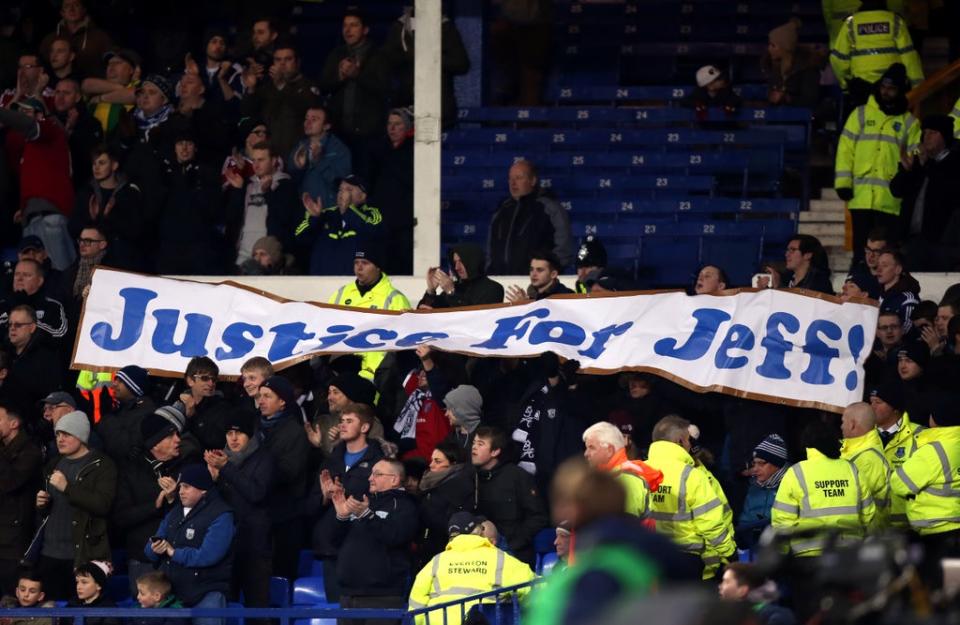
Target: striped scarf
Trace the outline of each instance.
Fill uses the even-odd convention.
[[[140,108],[136,109],[134,113],[134,118],[137,124],[139,130],[142,134],[143,140],[149,142],[150,139],[149,134],[151,130],[166,121],[173,108],[169,104],[165,104],[157,112],[147,117]]]
[[[764,482],[760,482],[755,478],[751,478],[753,483],[759,487],[765,489],[778,489],[785,472],[792,466],[788,463],[771,476],[769,479]]]

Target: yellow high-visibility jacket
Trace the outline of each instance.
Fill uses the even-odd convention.
[[[408,607],[413,610],[454,601],[498,588],[518,585],[532,580],[535,576],[528,565],[492,545],[486,537],[469,534],[460,534],[448,541],[446,550],[437,555],[417,574],[410,593]],[[461,611],[458,607],[445,609],[446,621],[441,611],[430,612],[429,625],[461,625]],[[423,625],[428,622],[424,614],[416,617],[416,625]],[[529,588],[517,591],[521,598],[528,594]],[[465,612],[478,602],[465,603]],[[483,601],[493,603],[493,597]]]
[[[911,528],[923,535],[933,534],[960,529],[960,430],[960,426],[927,428],[917,436],[918,450],[892,474],[891,485],[892,491],[906,499],[906,512]]]
[[[954,137],[960,139],[960,98],[958,98],[953,107],[950,114],[954,119]]]
[[[371,289],[365,293],[361,293],[355,281],[342,286],[329,298],[328,303],[359,308],[400,311],[412,308],[405,295],[393,286],[387,274],[383,273],[379,282]],[[384,358],[385,352],[363,352],[360,375],[372,380],[377,369]]]
[[[846,122],[838,144],[835,168],[835,188],[853,188],[853,197],[848,204],[849,210],[873,210],[894,215],[900,215],[900,199],[894,197],[889,190],[889,182],[898,171],[902,148],[911,151],[918,149],[921,133],[920,123],[908,112],[898,115],[888,115],[881,110],[873,95],[868,102],[851,113]]]
[[[889,480],[891,469],[883,450],[882,442],[876,430],[872,430],[866,434],[852,439],[844,439],[841,451],[841,457],[854,463],[859,473],[861,485],[870,495],[877,509],[870,530],[882,530],[888,525],[890,506],[890,491]]]
[[[926,428],[910,421],[909,416],[906,412],[901,417],[899,429],[884,447],[884,453],[891,467],[891,471],[895,471],[916,452],[918,446],[916,438],[917,434]],[[894,528],[905,529],[909,527],[906,511],[906,499],[891,490],[891,502],[889,516],[889,525]]]
[[[709,579],[716,571],[718,566],[726,563],[736,550],[733,535],[732,516],[724,499],[718,496],[708,471],[696,466],[695,461],[683,447],[669,441],[656,441],[650,446],[647,463],[663,473],[663,479],[656,491],[651,493],[649,505],[650,515],[656,523],[656,531],[670,537],[682,551],[700,556],[704,564],[704,579]]]
[[[771,512],[771,524],[775,529],[800,531],[811,530],[839,530],[843,539],[861,539],[873,520],[875,507],[866,489],[862,488],[858,470],[852,462],[844,459],[830,459],[815,449],[807,448],[807,459],[794,465],[785,473],[778,490]],[[798,556],[813,556],[822,553],[823,541],[819,537],[799,536],[790,541],[791,550]]]
[[[846,19],[832,42],[830,54],[830,63],[842,88],[846,89],[848,82],[854,77],[874,84],[893,63],[903,63],[912,86],[918,85],[924,78],[921,60],[913,44],[905,19],[890,10],[859,11]]]
[[[861,0],[822,0],[823,15],[825,20],[828,31],[829,42],[833,42],[845,20],[859,9],[861,5]],[[887,0],[887,6],[889,10],[905,17],[905,11],[904,0]]]

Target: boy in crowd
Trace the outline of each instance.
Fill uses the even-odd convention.
[[[41,576],[33,569],[25,569],[19,572],[17,585],[15,591],[15,596],[4,596],[0,602],[0,608],[15,608],[54,607],[54,602],[45,600]],[[53,625],[55,619],[49,618],[6,617],[0,619],[0,625]]]
[[[140,608],[149,609],[159,609],[182,608],[182,603],[172,594],[172,585],[166,574],[161,571],[151,571],[142,575],[136,580],[137,590],[136,599]],[[185,619],[144,617],[131,619],[131,625],[180,625],[189,621]]]
[[[101,561],[89,561],[81,564],[75,568],[76,592],[76,597],[67,603],[69,607],[95,608],[102,608],[115,607],[116,603],[105,594],[107,579],[111,572],[110,563]],[[120,625],[120,619],[113,617],[95,617],[85,619],[85,623],[92,625]]]

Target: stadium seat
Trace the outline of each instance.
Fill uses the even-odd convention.
[[[558,556],[556,552],[551,552],[542,555],[538,574],[543,575],[549,574],[558,561]]]
[[[107,586],[106,591],[108,596],[116,602],[119,602],[130,598],[129,576],[126,574],[114,574],[107,579]]]
[[[312,576],[310,577],[302,577],[295,580],[292,599],[293,605],[327,605],[323,576]]]
[[[290,584],[288,579],[284,577],[274,576],[270,578],[270,606],[283,608],[291,606],[291,599]]]
[[[226,625],[244,625],[245,619],[241,618],[226,618]],[[243,604],[238,602],[228,602],[226,608],[244,608]]]
[[[551,552],[555,552],[555,547],[554,542],[556,538],[556,530],[552,527],[545,528],[537,532],[533,539],[533,545],[535,553],[540,554]]]
[[[298,563],[298,577],[310,577],[323,576],[322,560],[316,559],[311,550],[301,550],[299,554]]]
[[[113,572],[114,574],[123,573],[127,573],[128,569],[128,561],[127,550],[120,548],[114,548],[111,553],[111,561],[114,567]]]
[[[490,625],[512,625],[516,622],[513,603],[513,601],[502,603],[481,603],[479,609]]]

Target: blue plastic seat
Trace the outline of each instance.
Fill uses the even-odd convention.
[[[541,559],[539,574],[544,575],[549,574],[558,561],[558,556],[556,552],[551,552],[544,554]]]
[[[298,563],[298,577],[323,577],[323,572],[322,561],[316,558],[311,550],[301,550],[299,554]]]
[[[327,603],[323,576],[299,577],[294,583],[292,601],[293,605],[324,605]]]
[[[270,578],[270,606],[283,608],[291,606],[291,596],[289,580],[284,577],[274,576]]]
[[[118,603],[131,598],[130,593],[130,582],[128,574],[117,574],[110,576],[107,580],[107,586],[106,591],[108,596]]]

